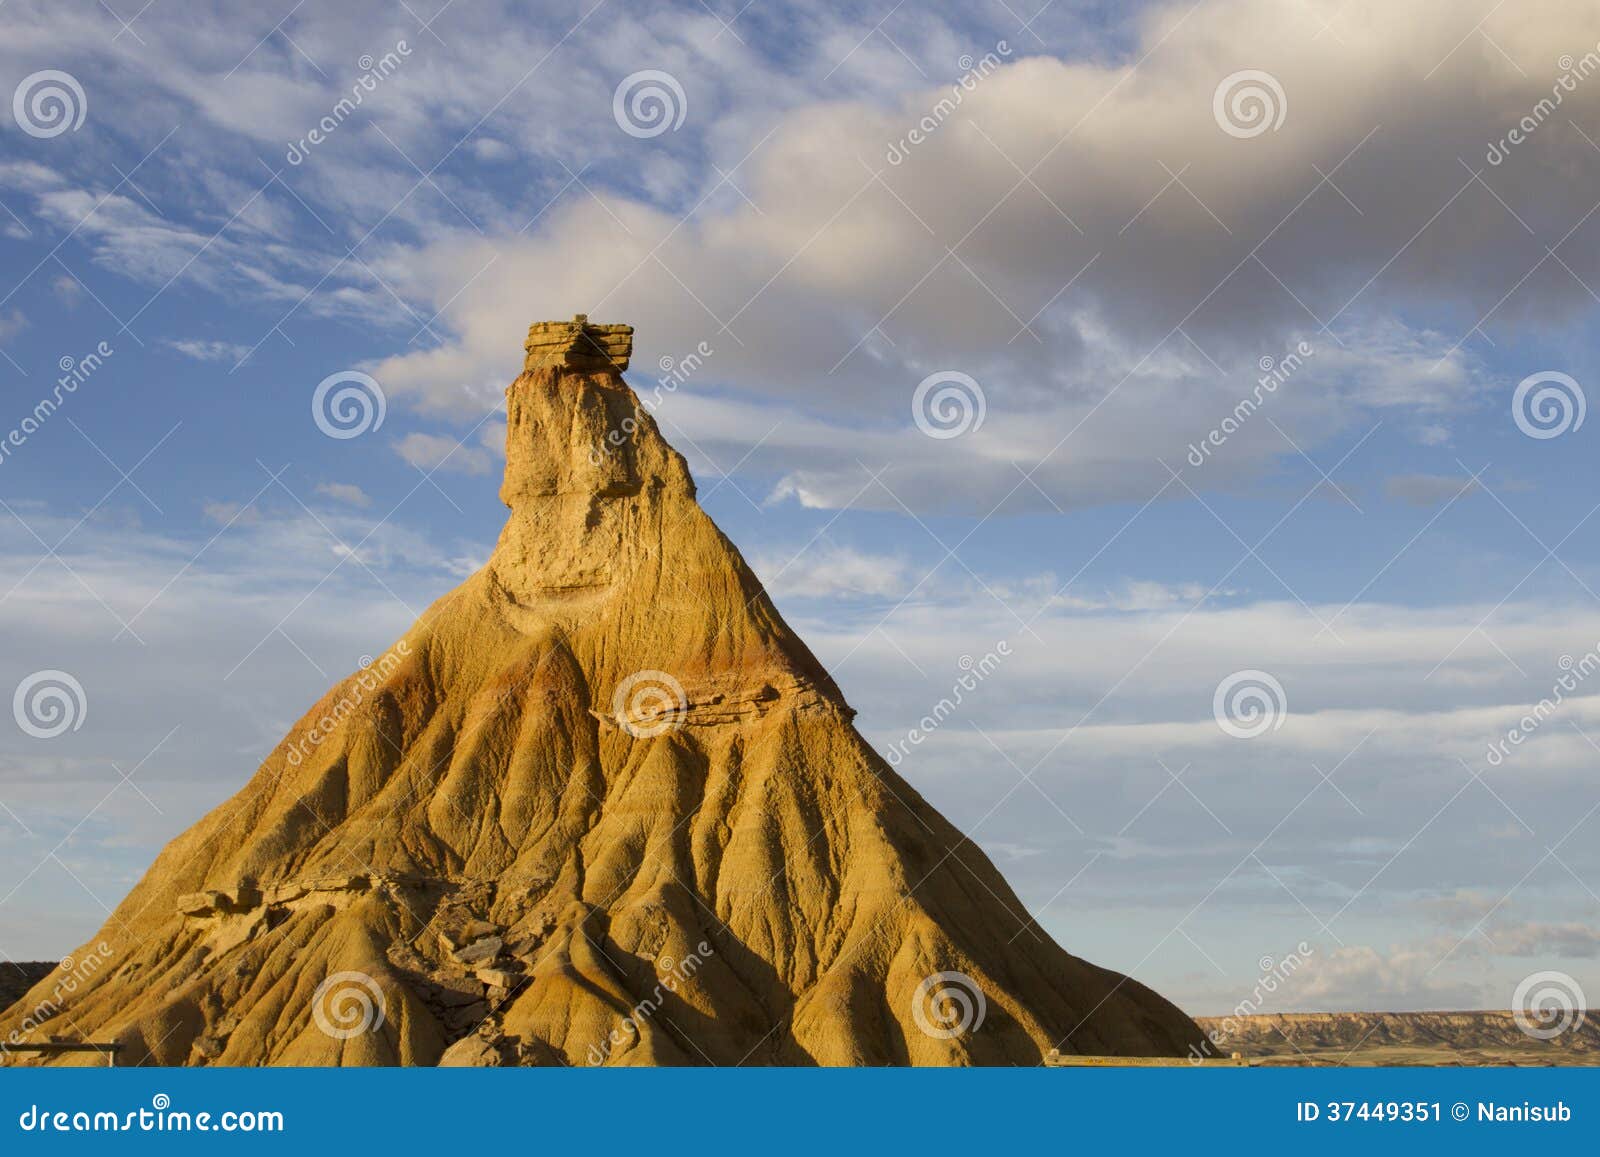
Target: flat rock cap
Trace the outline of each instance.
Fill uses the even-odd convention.
[[[570,321],[536,322],[530,327],[525,345],[525,371],[552,366],[582,371],[614,371],[619,373],[627,368],[631,352],[633,328],[624,324],[599,325],[588,323],[587,315],[578,314]]]

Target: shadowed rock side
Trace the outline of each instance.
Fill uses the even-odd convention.
[[[50,962],[18,962],[6,961],[0,963],[0,1010],[19,1000],[42,979],[52,974],[58,965]]]
[[[124,1064],[1029,1064],[1052,1047],[1087,1053],[1181,1054],[1202,1037],[1188,1017],[1140,984],[1071,957],[1039,930],[993,865],[867,747],[830,676],[784,623],[739,554],[699,507],[686,465],[615,370],[530,360],[508,391],[507,525],[487,567],[435,604],[391,651],[332,689],[293,729],[242,791],[168,846],[98,935],[109,960],[37,1033],[125,1042]],[[963,973],[982,991],[982,1022],[923,985],[935,973]],[[27,998],[0,1017],[0,1040],[19,1023]]]

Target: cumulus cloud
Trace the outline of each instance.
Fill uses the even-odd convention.
[[[364,509],[370,506],[372,500],[360,486],[348,483],[325,482],[317,485],[316,492],[342,503]]]
[[[904,593],[911,585],[909,566],[905,559],[870,553],[822,542],[781,559],[777,554],[757,554],[750,562],[770,593],[778,597],[790,596],[809,599],[860,597],[888,598]]]
[[[1317,1011],[1455,1011],[1503,1007],[1508,1000],[1486,983],[1465,981],[1449,973],[1440,976],[1437,970],[1443,956],[1455,946],[1451,938],[1441,937],[1429,941],[1400,944],[1382,948],[1366,945],[1339,946],[1321,956],[1312,956],[1306,968],[1295,976],[1295,995],[1305,1009]]]
[[[1308,340],[1317,352],[1270,401],[1272,422],[1254,421],[1197,475],[1200,486],[1232,483],[1277,458],[1387,410],[1406,410],[1426,433],[1493,387],[1477,367],[1467,338],[1496,318],[1569,317],[1587,295],[1518,222],[1560,238],[1589,210],[1568,168],[1596,168],[1568,119],[1595,111],[1600,93],[1579,87],[1558,118],[1499,167],[1488,166],[1484,150],[1551,88],[1555,59],[1600,37],[1582,4],[1548,0],[1536,21],[1522,11],[1490,14],[1480,39],[1448,3],[1328,5],[1336,37],[1297,5],[1227,0],[1193,11],[1158,6],[1143,23],[1137,66],[1017,54],[976,84],[930,136],[891,166],[885,151],[949,91],[917,91],[893,103],[823,102],[787,112],[738,170],[744,195],[689,214],[606,192],[561,203],[523,237],[457,233],[385,269],[444,312],[455,338],[384,363],[382,380],[427,408],[491,403],[518,360],[505,338],[532,317],[569,315],[576,307],[639,327],[638,378],[705,341],[715,350],[696,386],[737,382],[742,396],[857,436],[815,438],[803,465],[774,444],[757,458],[786,472],[778,495],[838,507],[861,488],[860,443],[869,437],[919,505],[1043,504],[1021,466],[1058,506],[1149,495],[1165,478],[1155,458],[1177,462],[1255,386],[1261,362]],[[914,387],[930,372],[967,372],[986,393],[987,422],[964,437],[932,446],[917,435],[910,408]],[[1247,140],[1228,135],[1213,118],[1213,90],[1246,61],[1278,78],[1288,107],[1281,128]],[[1581,278],[1594,273],[1592,249],[1572,244],[1561,255]]]
[[[1583,191],[1600,162],[1576,128],[1596,112],[1600,89],[1580,84],[1530,137],[1490,165],[1490,147],[1552,92],[1562,54],[1582,56],[1600,36],[1582,0],[1549,0],[1472,19],[1448,0],[1406,4],[1221,0],[1198,7],[1152,4],[1120,31],[1126,40],[1074,54],[1017,37],[963,88],[949,63],[974,47],[957,16],[932,9],[894,24],[895,52],[872,32],[794,8],[795,59],[770,61],[693,9],[641,19],[626,38],[576,20],[565,49],[529,75],[562,33],[526,27],[494,6],[451,13],[453,35],[437,43],[381,5],[364,21],[296,13],[293,46],[244,34],[219,12],[185,20],[182,54],[154,47],[96,75],[96,97],[138,105],[154,146],[173,104],[195,109],[220,152],[296,139],[349,84],[338,63],[412,35],[414,52],[324,149],[290,170],[241,153],[260,183],[220,168],[161,183],[157,174],[185,164],[182,142],[158,148],[134,187],[92,172],[13,161],[0,174],[49,229],[75,235],[103,265],[161,287],[171,276],[297,312],[354,317],[408,336],[413,348],[378,367],[386,389],[448,422],[494,409],[520,358],[513,338],[532,319],[585,311],[639,326],[634,382],[650,390],[658,363],[708,344],[715,353],[660,411],[709,454],[776,478],[769,497],[820,507],[897,505],[865,480],[877,470],[913,510],[1070,507],[1148,497],[1169,481],[1161,459],[1203,490],[1249,484],[1280,459],[1384,418],[1437,445],[1454,418],[1502,388],[1479,364],[1480,340],[1508,321],[1559,329],[1587,299],[1596,259],[1583,231]],[[684,79],[692,112],[681,134],[641,143],[611,123],[610,91],[645,53]],[[987,419],[964,436],[935,444],[918,433],[911,402],[919,381],[940,370],[967,373],[984,391]],[[1266,70],[1281,89],[1282,124],[1245,140],[1219,126],[1213,96],[1242,68]],[[97,21],[12,3],[17,51],[106,55]],[[1263,358],[1279,362],[1303,339],[1317,350],[1200,469],[1183,462],[1257,387]],[[563,118],[519,115],[538,100],[560,100]],[[921,142],[898,148],[928,116],[937,123]],[[299,51],[325,63],[312,82]],[[157,184],[158,213],[139,190]],[[733,408],[755,421],[723,425]]]
[[[492,458],[488,451],[480,448],[462,445],[459,439],[446,436],[414,432],[395,443],[395,451],[406,462],[422,470],[444,470],[480,476],[489,473],[493,466]]]
[[[1567,922],[1529,922],[1493,928],[1489,934],[1490,941],[1499,952],[1511,955],[1567,959],[1574,958],[1592,958],[1600,956],[1600,931],[1591,923]]]

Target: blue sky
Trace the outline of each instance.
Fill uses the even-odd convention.
[[[1600,46],[1600,21],[1588,4],[1304,3],[893,5],[302,3],[185,5],[9,2],[0,7],[0,90],[18,94],[0,132],[0,439],[55,392],[63,361],[111,350],[50,417],[0,456],[0,688],[64,670],[85,688],[82,726],[52,739],[0,728],[0,952],[16,960],[58,955],[86,939],[164,841],[236,789],[307,704],[484,560],[502,521],[498,406],[528,322],[581,312],[638,327],[633,385],[649,394],[663,360],[711,350],[655,410],[718,520],[849,695],[867,739],[886,751],[948,694],[966,656],[1013,652],[899,768],[986,851],[1069,950],[1138,975],[1197,1013],[1228,1011],[1252,993],[1264,959],[1310,944],[1316,961],[1271,1008],[1503,1007],[1524,975],[1555,967],[1598,992],[1600,698],[1582,681],[1500,766],[1484,753],[1600,641],[1592,425],[1552,410],[1559,435],[1517,418],[1518,383],[1552,373],[1571,407],[1594,392],[1600,89],[1583,60]],[[370,374],[386,401],[383,424],[347,440],[326,437],[312,415],[317,383],[344,370]],[[1217,685],[1237,671],[1266,671],[1283,690],[1282,726],[1239,739],[1213,717]],[[962,373],[984,414],[953,438],[926,435],[913,405],[919,382]],[[1292,351],[1309,350],[1197,466],[1189,455]],[[629,77],[665,73],[670,126],[628,121]],[[43,85],[66,94],[66,126],[26,99]],[[1242,84],[1265,100],[1264,123],[1226,98]],[[1489,149],[1527,116],[1534,125],[1493,164]]]

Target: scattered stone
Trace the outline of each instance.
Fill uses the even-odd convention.
[[[438,1062],[439,1067],[501,1067],[504,1062],[499,1050],[494,1043],[474,1034],[465,1037],[446,1049]]]
[[[488,936],[477,940],[465,947],[457,950],[454,954],[455,959],[464,964],[490,964],[498,958],[504,946],[503,940],[497,936]]]
[[[522,974],[499,968],[487,968],[478,970],[476,974],[477,979],[487,985],[508,992],[515,987],[522,979]]]

